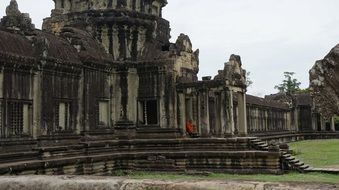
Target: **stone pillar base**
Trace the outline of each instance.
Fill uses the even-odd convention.
[[[115,132],[115,137],[118,139],[131,139],[135,138],[136,134],[136,126],[133,122],[129,121],[119,121],[116,123]]]

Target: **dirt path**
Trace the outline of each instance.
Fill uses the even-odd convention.
[[[227,189],[236,190],[320,190],[339,190],[339,184],[303,183],[280,183],[258,182],[251,182],[245,181],[241,182],[237,181],[169,181],[147,180],[135,180],[122,178],[108,177],[84,176],[20,176],[14,177],[8,176],[0,177],[0,190],[229,190]]]

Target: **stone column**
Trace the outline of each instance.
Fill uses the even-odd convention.
[[[317,115],[313,113],[312,114],[312,129],[313,131],[317,131]]]
[[[186,111],[185,98],[185,94],[183,93],[178,93],[179,98],[178,96],[179,101],[178,104],[179,108],[178,106],[180,116],[178,117],[180,118],[179,122],[179,126],[178,126],[184,133],[185,134],[186,117]]]
[[[225,101],[226,101],[227,109],[227,119],[226,134],[229,135],[234,135],[234,130],[235,128],[234,123],[234,119],[233,98],[233,92],[231,89],[227,92],[228,94],[228,96]]]
[[[326,131],[326,122],[325,122],[323,117],[321,115],[320,121],[321,119],[321,131]]]
[[[4,86],[4,69],[5,68],[1,67],[0,74],[0,98],[4,99],[4,92],[3,94]],[[1,117],[0,124],[1,127],[0,128],[1,132],[0,130],[0,138],[1,136],[1,135],[5,135],[5,127],[4,123],[5,119],[4,117]],[[7,101],[1,101],[0,104],[0,109],[2,110],[1,113],[2,114],[4,113],[5,103]]]
[[[83,70],[79,81],[78,96],[78,111],[77,116],[76,133],[79,134],[80,134],[80,132],[85,130],[85,129],[81,127],[84,127],[84,122],[83,120],[85,119],[83,114],[84,104],[83,105],[84,99],[83,100],[84,90],[84,72]]]
[[[226,133],[227,123],[226,105],[225,98],[226,100],[226,92],[224,91],[222,91],[220,95],[219,101],[218,103],[220,107],[220,129],[221,127],[220,131],[220,135],[224,135]]]
[[[238,114],[238,127],[239,135],[243,136],[247,136],[248,132],[247,133],[247,128],[246,105],[246,94],[244,93],[240,93],[239,91],[238,96]]]
[[[331,119],[331,131],[334,132],[336,131],[335,126],[335,119],[333,116]]]
[[[33,133],[32,135],[35,140],[39,135],[41,135],[41,94],[41,72],[39,71],[32,74],[34,75],[33,82]]]
[[[289,131],[293,131],[291,128],[291,114],[290,116],[291,113],[290,112],[286,112],[286,122],[287,130]]]
[[[127,96],[128,96],[126,113],[127,117],[128,120],[134,122],[132,123],[137,123],[137,98],[135,97],[138,97],[139,79],[137,72],[138,71],[134,68],[130,68],[128,71],[127,81],[128,89]]]
[[[201,98],[200,96],[201,92],[197,92],[196,97],[197,111],[196,126],[195,124],[197,132],[197,133],[201,134]]]
[[[268,124],[268,111],[266,110],[264,110],[264,119],[265,131],[268,132],[270,131]]]
[[[120,114],[119,119],[116,123],[115,130],[115,134],[117,138],[122,139],[127,139],[134,138],[136,135],[136,126],[135,122],[134,122],[137,110],[136,103],[136,96],[129,96],[134,93],[135,89],[132,90],[132,88],[138,88],[134,86],[132,81],[136,79],[133,74],[134,74],[132,69],[132,74],[130,74],[128,68],[122,68],[119,72],[119,79],[118,83],[120,89],[119,106]],[[133,121],[129,120],[133,118]],[[133,109],[133,113],[132,111],[131,109]],[[135,107],[132,106],[134,105]]]
[[[294,113],[294,129],[297,133],[299,130],[299,112],[298,108],[295,108]]]
[[[223,133],[221,123],[221,115],[222,105],[220,99],[221,101],[221,96],[219,91],[217,94],[216,92],[215,105],[215,135],[219,136],[220,138]]]
[[[204,91],[199,94],[200,99],[200,110],[201,116],[200,114],[201,119],[200,126],[201,131],[201,135],[205,137],[210,135],[210,130],[209,113],[209,96],[208,91]]]
[[[4,84],[4,69],[2,66],[0,73],[0,98],[4,98],[4,92],[3,94]]]

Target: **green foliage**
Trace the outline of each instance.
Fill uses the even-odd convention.
[[[284,72],[284,74],[285,80],[284,78],[283,83],[275,86],[275,89],[278,89],[280,93],[294,93],[298,91],[300,91],[300,86],[301,84],[297,79],[293,78],[294,72]]]

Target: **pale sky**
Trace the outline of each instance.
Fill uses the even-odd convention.
[[[214,76],[229,58],[232,53],[242,56],[243,68],[251,72],[251,79],[254,83],[247,93],[260,96],[277,92],[273,87],[283,81],[283,71],[295,72],[298,80],[302,82],[302,88],[308,87],[308,72],[316,61],[323,58],[339,41],[339,17],[338,10],[339,0],[207,0],[168,0],[169,4],[164,9],[163,17],[170,21],[172,32],[173,43],[181,32],[189,35],[195,49],[200,48],[200,71],[199,76],[209,75]],[[21,11],[30,14],[36,27],[41,28],[42,19],[50,15],[53,4],[53,0],[17,0]],[[0,18],[5,14],[5,9],[11,0],[0,0]]]

